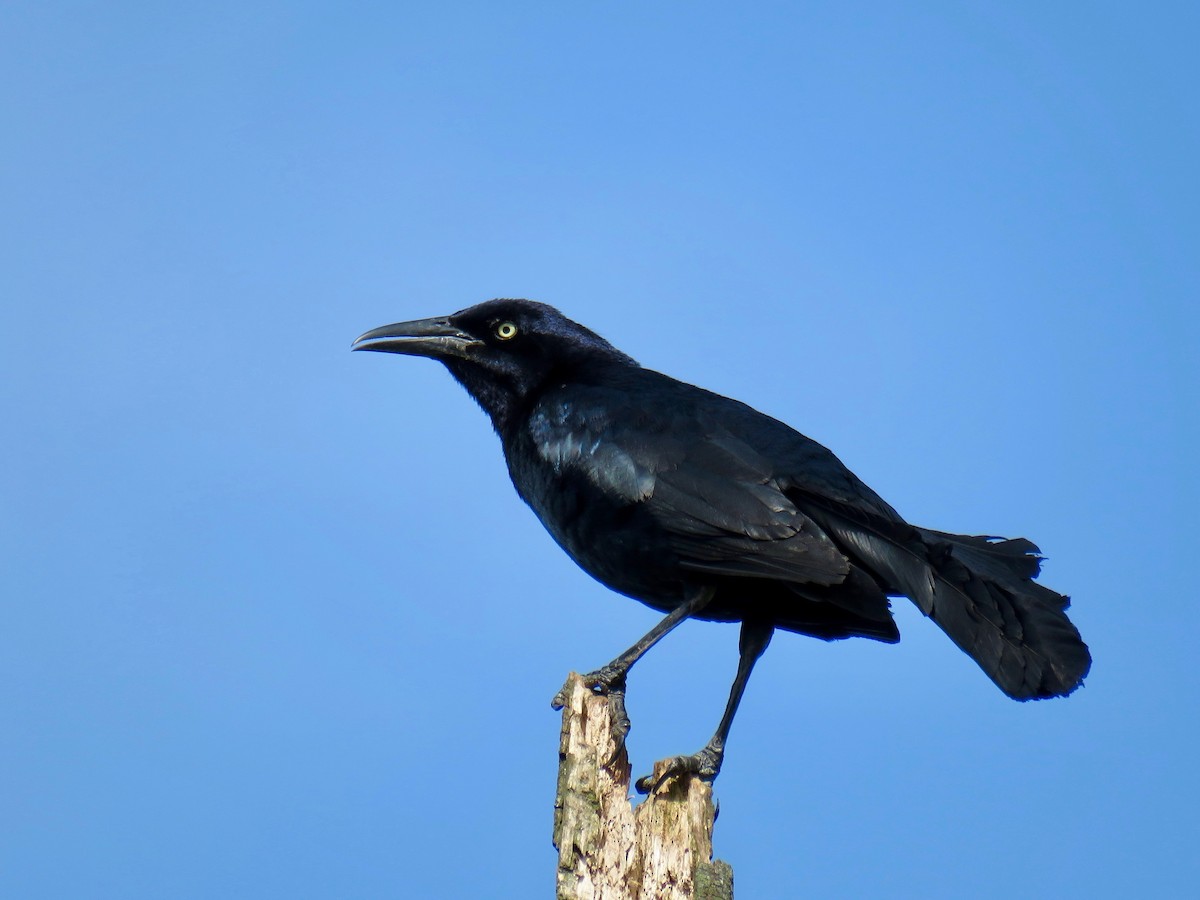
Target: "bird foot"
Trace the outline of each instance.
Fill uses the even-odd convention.
[[[631,722],[626,711],[625,700],[626,671],[607,664],[606,666],[580,677],[586,687],[599,695],[607,696],[609,705],[610,731],[614,744],[613,752],[603,765],[608,766],[614,762],[624,747],[626,737],[631,727]],[[553,698],[550,704],[554,710],[561,710],[566,704],[571,688],[570,678]]]
[[[584,684],[596,694],[603,695],[624,694],[625,689],[626,671],[615,667],[610,664],[580,677]],[[571,678],[561,688],[552,698],[551,705],[553,709],[560,710],[565,706],[571,689]]]
[[[640,794],[654,794],[668,781],[675,778],[696,777],[711,783],[720,771],[723,760],[723,753],[709,745],[691,756],[677,756],[662,761],[655,766],[655,773],[639,778],[634,786]]]

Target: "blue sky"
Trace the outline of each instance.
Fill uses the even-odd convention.
[[[913,522],[946,530],[1030,536],[1048,554],[1044,581],[1075,597],[1073,616],[1096,656],[1087,686],[1065,702],[1010,702],[908,602],[897,603],[901,645],[777,637],[752,679],[718,784],[717,854],[734,864],[740,897],[1183,896],[1197,881],[1195,483],[1200,207],[1195,4],[1085,3],[718,3],[164,4],[15,3],[0,10],[6,49],[0,60],[0,409],[7,425],[0,471],[0,894],[7,897],[535,897],[549,894],[555,859],[550,843],[558,722],[547,703],[567,671],[601,665],[650,627],[656,614],[591,582],[554,545],[512,490],[487,421],[436,364],[347,351],[354,335],[385,322],[449,312],[494,296],[527,296],[555,304],[649,366],[747,401],[825,443]],[[630,677],[634,768],[701,746],[715,726],[736,661],[736,629],[690,622],[653,651]]]

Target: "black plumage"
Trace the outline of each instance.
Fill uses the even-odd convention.
[[[606,341],[547,305],[523,300],[493,300],[446,317],[389,325],[362,335],[353,348],[439,358],[489,415],[501,440],[513,484],[558,543],[585,571],[615,590],[669,614],[656,629],[588,680],[620,700],[629,667],[666,632],[687,617],[743,623],[742,658],[725,716],[712,741],[694,756],[677,758],[673,773],[714,777],[720,767],[729,725],[754,663],[776,627],[829,640],[857,636],[892,642],[899,640],[888,597],[907,595],[1010,697],[1025,700],[1067,695],[1081,683],[1091,663],[1087,648],[1065,613],[1069,599],[1033,581],[1039,572],[1040,552],[1030,541],[948,534],[912,526],[823,446],[744,404],[642,367]]]

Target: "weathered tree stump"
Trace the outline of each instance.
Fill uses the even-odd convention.
[[[554,844],[558,850],[557,900],[733,900],[732,869],[726,862],[712,859],[712,834],[715,815],[711,785],[696,778],[671,779],[634,809],[630,800],[631,767],[624,747],[617,751],[611,733],[609,700],[586,687],[576,673],[570,674],[560,740],[560,760],[554,822]]]

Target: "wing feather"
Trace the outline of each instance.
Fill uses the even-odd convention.
[[[732,576],[769,578],[826,585],[841,583],[849,570],[849,562],[824,532],[786,497],[767,459],[724,427],[707,423],[692,410],[682,408],[666,421],[650,419],[629,404],[628,397],[597,389],[591,397],[576,390],[570,402],[544,403],[532,412],[529,428],[540,456],[560,474],[574,469],[621,503],[642,504],[665,534],[685,570]]]

